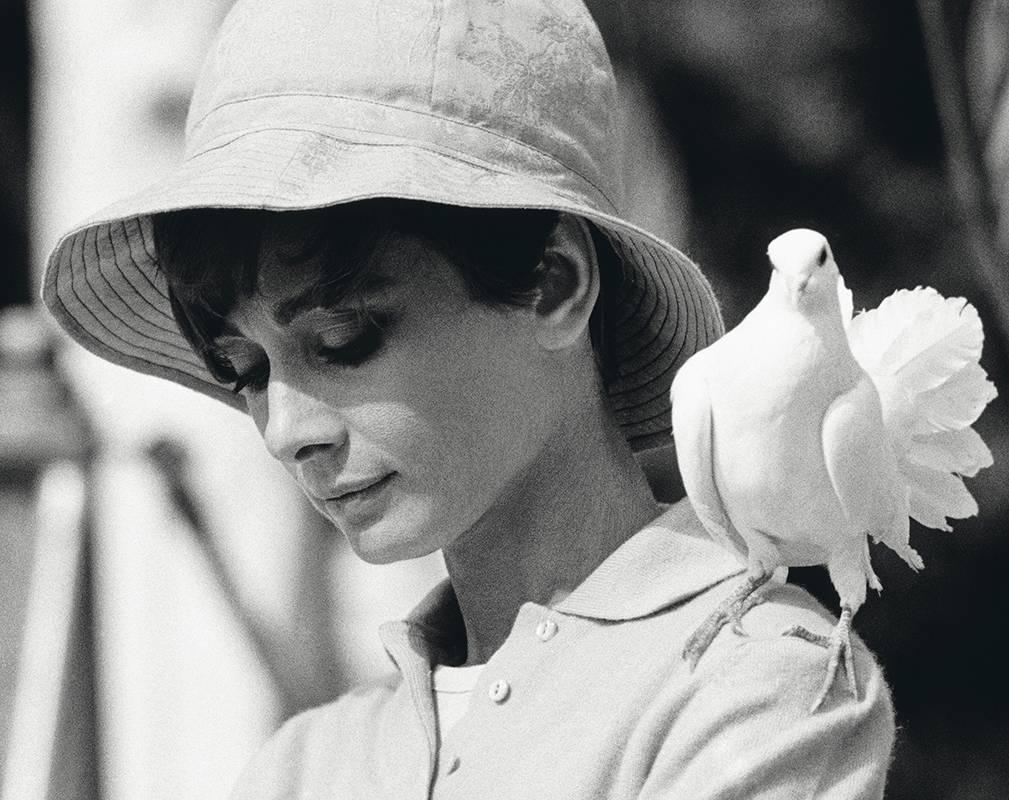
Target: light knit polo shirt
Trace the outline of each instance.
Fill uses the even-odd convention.
[[[724,628],[692,672],[680,655],[687,637],[741,581],[742,565],[710,540],[686,502],[680,502],[618,548],[572,594],[554,606],[522,604],[506,641],[483,667],[467,710],[443,741],[439,740],[431,676],[434,663],[458,663],[463,626],[456,599],[447,582],[435,589],[407,620],[385,624],[379,632],[399,675],[389,684],[360,690],[289,720],[246,768],[233,800],[419,800],[433,798],[570,800],[652,798],[779,800],[881,798],[894,735],[892,706],[880,669],[861,641],[853,639],[859,698],[851,698],[841,675],[820,712],[808,711],[824,678],[828,655],[822,647],[780,633],[794,624],[828,634],[836,620],[800,588],[774,583],[763,589],[768,600],[745,616],[746,637]]]

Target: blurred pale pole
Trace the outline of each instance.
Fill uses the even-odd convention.
[[[0,800],[96,800],[99,796],[94,688],[88,471],[92,451],[89,427],[53,365],[53,342],[35,311],[24,305],[0,311],[0,539],[2,543],[4,680],[0,717]]]

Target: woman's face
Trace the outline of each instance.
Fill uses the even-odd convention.
[[[280,223],[265,239],[260,256],[259,292],[241,300],[229,316],[227,330],[216,342],[238,373],[251,414],[271,454],[284,464],[314,505],[344,533],[362,559],[377,563],[421,556],[453,542],[519,483],[523,473],[543,452],[562,415],[549,355],[536,343],[533,309],[495,309],[470,300],[457,269],[421,240],[399,236],[383,248],[361,294],[342,305],[318,307],[306,298],[319,269],[312,259],[294,265],[284,258],[298,245]]]

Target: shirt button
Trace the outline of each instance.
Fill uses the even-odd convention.
[[[450,775],[457,771],[460,765],[460,759],[458,756],[454,756],[449,762],[446,767],[445,772],[446,775]]]
[[[545,642],[551,639],[558,631],[558,625],[552,620],[547,619],[542,621],[537,625],[535,633],[540,640]]]
[[[499,704],[504,702],[508,697],[510,693],[510,686],[505,680],[499,679],[494,682],[489,688],[488,693],[489,698],[494,702]]]

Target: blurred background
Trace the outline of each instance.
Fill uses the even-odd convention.
[[[188,96],[200,59],[231,0],[3,0],[0,4],[0,236],[6,253],[0,305],[0,800],[224,798],[243,764],[285,717],[388,670],[375,627],[407,612],[444,573],[438,557],[383,568],[364,565],[311,513],[264,451],[247,419],[181,389],[104,364],[71,345],[37,314],[35,298],[42,263],[59,232],[158,177],[179,157]],[[968,482],[982,511],[949,534],[915,528],[911,535],[928,568],[915,576],[886,549],[872,554],[886,591],[860,611],[855,627],[880,658],[892,686],[900,730],[887,796],[893,800],[1009,797],[1009,707],[1003,642],[1009,605],[1003,586],[1009,555],[1009,425],[1006,410],[1009,322],[1009,6],[1000,0],[899,0],[875,4],[846,0],[765,0],[733,5],[703,0],[590,0],[623,86],[623,149],[633,218],[693,254],[714,282],[731,327],[766,290],[766,242],[787,228],[808,225],[828,235],[859,307],[872,307],[897,288],[926,284],[975,303],[987,328],[983,364],[1001,392],[976,425],[994,452],[996,465]],[[795,570],[792,576],[833,608],[837,602],[824,570]]]

